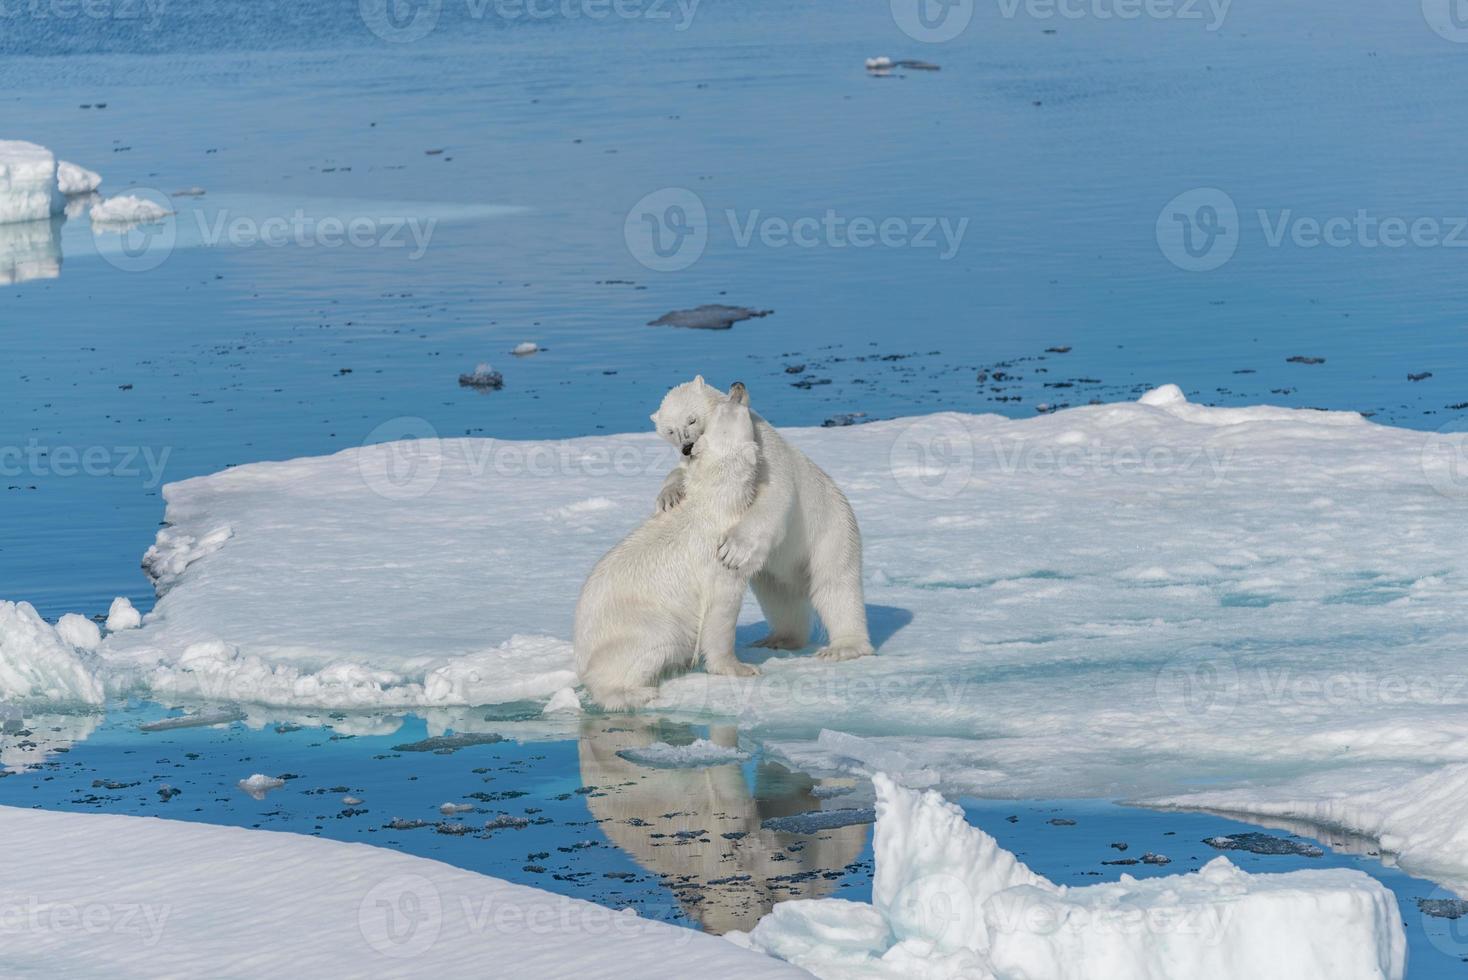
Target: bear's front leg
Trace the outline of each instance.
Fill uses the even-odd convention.
[[[686,470],[681,462],[667,476],[657,498],[655,509],[655,513],[664,513],[677,507],[683,500],[686,492],[685,487]]]

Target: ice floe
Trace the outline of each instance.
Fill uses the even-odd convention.
[[[10,285],[35,280],[59,278],[62,263],[61,234],[62,219],[58,217],[15,223],[0,223],[0,285]]]
[[[81,980],[127,976],[266,976],[439,978],[493,975],[532,978],[603,976],[611,963],[620,976],[714,980],[802,977],[797,968],[713,937],[394,851],[297,835],[119,815],[61,813],[0,807],[0,839],[5,840],[7,909],[26,923],[24,930],[0,943],[0,975],[65,977]]]
[[[26,141],[0,140],[0,224],[42,220],[61,213],[65,205],[65,199],[58,188],[56,159],[50,150]]]
[[[1119,881],[1084,887],[1061,887],[1034,873],[981,829],[967,825],[961,810],[932,791],[909,790],[878,774],[873,900],[870,905],[832,899],[798,900],[780,904],[749,933],[731,935],[731,940],[788,960],[827,980],[878,977],[949,977],[1072,980],[1101,977],[1186,977],[1190,980],[1237,980],[1244,977],[1289,977],[1293,980],[1399,980],[1405,972],[1406,941],[1396,900],[1384,886],[1360,872],[1343,869],[1252,875],[1218,857],[1193,874],[1138,880],[1124,874]]]
[[[130,225],[160,221],[174,213],[171,210],[149,199],[133,195],[118,195],[92,205],[90,212],[92,224],[104,226]]]
[[[102,183],[101,175],[78,165],[65,161],[60,161],[57,165],[57,176],[58,188],[62,194],[68,197],[96,192]]]
[[[1468,808],[1468,697],[1461,642],[1468,629],[1468,550],[1461,546],[1468,468],[1464,437],[1383,427],[1350,413],[1202,406],[1169,386],[1136,403],[1087,406],[1020,421],[951,413],[844,428],[785,431],[848,492],[865,534],[868,610],[881,655],[834,667],[802,654],[769,657],[746,646],[764,632],[752,600],[742,614],[741,657],[761,660],[762,676],[743,680],[693,673],[664,683],[656,708],[740,720],[742,735],[802,769],[835,777],[893,770],[906,784],[1013,797],[1113,796],[1179,801],[1205,781],[1215,794],[1186,803],[1309,816],[1376,837],[1437,877],[1468,881],[1468,848],[1430,821],[1421,799],[1453,814]],[[92,663],[60,643],[77,668],[115,691],[313,711],[418,707],[458,731],[467,706],[548,699],[575,681],[568,642],[576,592],[594,562],[648,512],[675,453],[651,432],[550,442],[433,438],[365,446],[323,458],[248,465],[166,487],[167,523],[147,563],[163,595],[144,626],[106,636]],[[520,724],[565,727],[550,717]]]

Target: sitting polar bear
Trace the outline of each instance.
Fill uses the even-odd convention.
[[[603,557],[584,584],[575,613],[574,646],[579,677],[594,700],[609,710],[631,710],[653,698],[658,680],[670,671],[692,667],[701,654],[709,673],[749,676],[759,672],[735,657],[735,626],[749,576],[723,565],[717,557],[718,544],[754,501],[759,464],[756,436],[745,387],[736,383],[710,414],[707,428],[687,461],[684,505],[649,519]]]
[[[718,543],[718,557],[728,569],[751,576],[751,584],[772,631],[755,646],[792,650],[804,648],[810,639],[812,605],[828,633],[828,643],[816,656],[832,660],[849,660],[874,653],[868,630],[862,580],[862,540],[850,503],[829,476],[784,440],[763,418],[752,412],[759,462],[756,498],[742,518]],[[690,456],[726,397],[700,376],[669,391],[652,419],[659,434]],[[657,501],[657,511],[676,511],[685,500],[692,475],[690,463],[682,463],[669,474]]]

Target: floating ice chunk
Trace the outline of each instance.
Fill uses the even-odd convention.
[[[544,715],[561,714],[576,714],[582,711],[581,701],[572,687],[564,687],[557,691],[546,705],[543,711]]]
[[[892,68],[893,64],[893,60],[888,56],[877,56],[865,59],[865,68],[870,71],[884,70]]]
[[[254,774],[247,778],[240,780],[237,784],[239,788],[256,800],[263,800],[271,790],[278,789],[285,785],[285,780],[260,774]]]
[[[58,189],[56,160],[51,151],[32,143],[21,141],[0,141],[0,224],[42,220],[63,212],[65,199]]]
[[[80,614],[71,613],[62,616],[58,621],[56,628],[57,634],[63,641],[80,650],[92,652],[101,644],[101,631],[95,623]]]
[[[174,212],[153,201],[133,195],[121,195],[106,199],[92,206],[90,213],[93,226],[126,226],[160,221]]]
[[[15,223],[0,223],[0,285],[10,285],[33,280],[57,278],[60,274],[62,259],[60,240],[61,218],[48,218],[34,221]]]
[[[1168,976],[1221,980],[1274,976],[1313,980],[1381,980],[1405,975],[1406,944],[1395,897],[1381,884],[1360,872],[1344,869],[1298,871],[1285,874],[1248,874],[1220,856],[1195,873],[1136,881],[1125,874],[1119,882],[1057,891],[1024,886],[999,892],[983,909],[992,941],[990,959],[1000,975],[1082,980],[1098,976]]]
[[[446,816],[450,816],[473,811],[475,805],[450,802],[445,802],[439,806],[439,812]]]
[[[541,350],[538,344],[530,341],[526,341],[517,345],[512,349],[511,354],[518,356],[524,356],[534,354]]]
[[[962,811],[933,792],[917,793],[879,775],[874,779],[878,809],[872,906],[830,899],[785,903],[763,918],[742,943],[786,959],[820,976],[1023,977],[1033,980],[1080,980],[1098,977],[1186,977],[1190,980],[1225,980],[1269,976],[1306,980],[1399,980],[1405,973],[1406,944],[1396,900],[1382,884],[1349,868],[1251,876],[1220,856],[1195,873],[1139,881],[1125,875],[1117,882],[1077,888],[1059,887],[1029,870],[988,835],[964,822]]]
[[[430,752],[442,754],[448,754],[464,748],[501,742],[504,738],[494,733],[461,733],[459,734],[434,736],[415,742],[396,745],[392,747],[395,752]]]
[[[41,618],[32,605],[0,600],[0,700],[42,700],[100,705],[104,700],[103,684],[71,643]],[[80,632],[74,627],[67,632]]]
[[[116,597],[111,605],[106,622],[106,628],[112,632],[138,628],[143,619],[127,597]]]
[[[58,188],[62,194],[69,197],[74,195],[87,194],[97,191],[103,181],[101,175],[75,164],[65,161],[60,161],[57,166],[57,174]]]
[[[655,768],[695,768],[744,762],[749,758],[749,754],[735,747],[719,745],[701,737],[686,745],[673,745],[663,742],[657,742],[644,746],[620,750],[616,754],[634,763]]]
[[[198,186],[193,186],[176,190],[172,193],[171,197],[199,197],[207,195],[206,189]]]

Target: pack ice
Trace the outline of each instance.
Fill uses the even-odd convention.
[[[1362,872],[1345,869],[1250,875],[1219,856],[1193,874],[1066,888],[1037,875],[983,831],[967,824],[961,810],[935,793],[906,789],[879,773],[873,780],[877,794],[873,899],[870,905],[837,899],[796,900],[780,903],[748,934],[731,934],[731,941],[786,959],[827,980],[881,977],[1052,980],[1159,977],[1195,980],[1399,980],[1405,972],[1406,941],[1394,895]]]
[[[1198,406],[1170,385],[1133,402],[1083,407],[1025,420],[955,413],[786,434],[843,485],[863,526],[870,619],[880,656],[838,666],[749,648],[764,631],[752,600],[742,615],[741,657],[761,662],[762,676],[741,680],[694,673],[665,683],[657,709],[736,718],[749,742],[819,775],[891,772],[947,791],[1018,797],[1127,796],[1321,821],[1377,837],[1403,866],[1451,884],[1468,882],[1468,846],[1432,821],[1468,825],[1468,699],[1462,637],[1468,634],[1468,552],[1463,540],[1468,461],[1463,436],[1392,429],[1344,412]],[[321,458],[255,464],[165,487],[167,524],[147,560],[162,596],[142,627],[111,634],[60,676],[89,672],[110,691],[272,706],[272,710],[454,708],[550,696],[575,682],[569,642],[575,595],[595,560],[648,514],[674,451],[650,433],[543,442],[438,438],[370,445]]]

